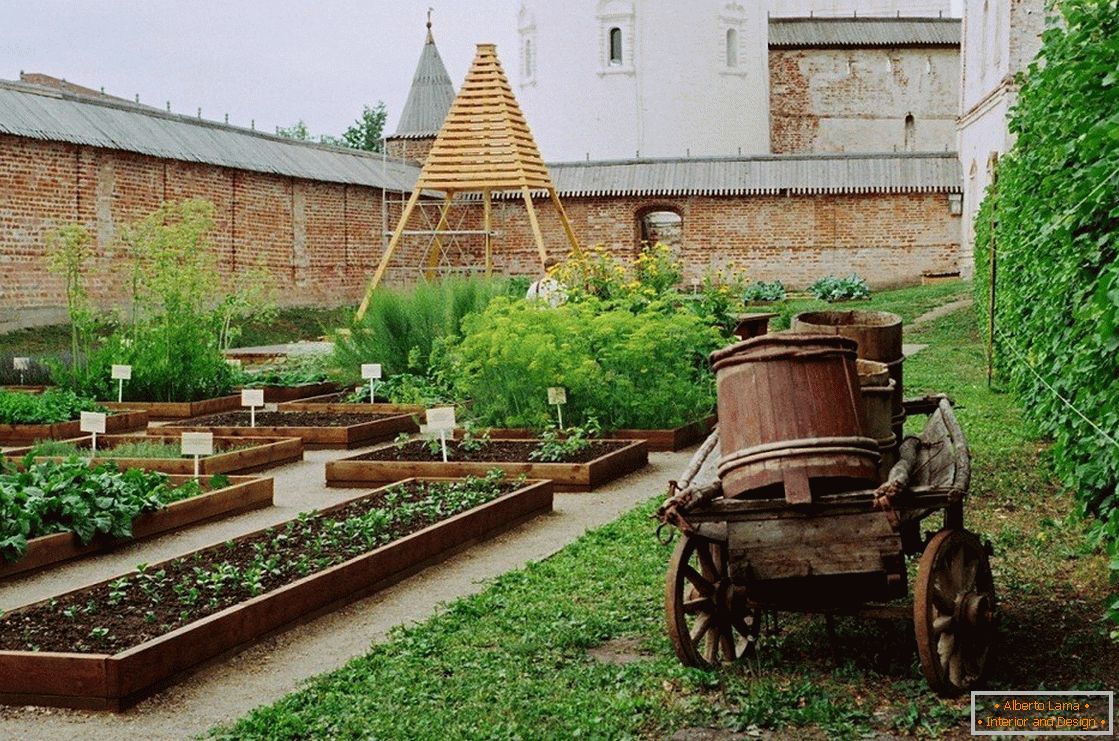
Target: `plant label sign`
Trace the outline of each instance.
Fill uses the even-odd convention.
[[[200,474],[200,457],[213,455],[213,432],[183,432],[181,439],[181,451],[183,455],[194,456],[194,478],[198,478]]]
[[[565,387],[548,387],[548,401],[549,405],[556,406],[557,410],[558,422],[559,428],[563,430],[562,406],[567,403],[566,391]]]
[[[181,440],[181,451],[183,455],[200,456],[208,456],[213,454],[213,432],[183,432]]]
[[[106,414],[95,412],[83,412],[80,413],[80,430],[91,434],[91,451],[95,456],[97,448],[97,434],[104,434],[106,430]]]
[[[123,384],[125,380],[131,380],[132,376],[132,366],[124,364],[113,364],[111,367],[111,378],[118,381],[118,403],[123,402]]]
[[[226,361],[231,367],[238,369],[242,368],[242,363],[241,359],[237,358],[227,358]]]
[[[443,463],[448,461],[446,438],[448,432],[453,430],[455,426],[455,407],[439,407],[426,410],[427,431],[438,432],[441,445]]]
[[[255,428],[255,412],[256,408],[264,406],[264,389],[243,389],[241,392],[241,406],[250,408],[250,426]]]
[[[28,357],[13,357],[13,369],[19,372],[21,386],[24,382],[24,374],[31,369],[31,359]]]
[[[382,378],[382,364],[370,363],[368,364],[362,364],[361,370],[363,379],[369,380],[370,386],[370,403],[375,403],[376,399],[375,393],[377,381]]]

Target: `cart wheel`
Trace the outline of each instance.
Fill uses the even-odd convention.
[[[665,602],[668,631],[678,657],[684,665],[705,669],[713,669],[721,663],[732,662],[754,652],[760,627],[760,611],[747,607],[745,588],[733,586],[728,575],[726,545],[695,536],[685,536],[679,542],[670,561],[666,583]]]
[[[929,686],[941,696],[953,696],[969,690],[980,682],[985,672],[995,631],[996,602],[992,575],[986,551],[976,534],[960,529],[946,529],[938,533],[930,540],[919,562],[914,604],[914,624],[921,667]]]

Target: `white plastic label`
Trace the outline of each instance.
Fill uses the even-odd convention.
[[[242,366],[242,360],[238,358],[227,358],[226,361],[229,365],[235,368],[240,369]]]
[[[245,407],[262,407],[264,404],[264,389],[243,389],[241,393],[241,405]]]
[[[13,360],[13,369],[19,371],[26,371],[31,369],[31,359],[28,357],[15,357]]]
[[[550,387],[548,390],[548,401],[549,405],[559,405],[567,403],[566,390],[564,387]]]
[[[381,364],[371,363],[369,364],[362,364],[361,368],[362,378],[366,380],[378,379],[382,379],[382,368]]]
[[[436,432],[453,430],[455,426],[455,407],[440,407],[426,410],[426,415],[427,427],[429,431]]]
[[[183,455],[191,455],[208,456],[213,454],[213,432],[183,432],[181,440],[181,451]]]
[[[131,380],[132,376],[132,366],[123,364],[113,364],[111,367],[111,378],[114,380]]]
[[[92,412],[81,412],[80,417],[80,430],[83,432],[104,434],[106,430],[106,416],[104,413]]]

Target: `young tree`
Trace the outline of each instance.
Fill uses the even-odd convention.
[[[342,135],[341,144],[351,148],[374,152],[381,152],[383,131],[387,115],[386,106],[381,100],[374,106],[365,105],[361,115]]]
[[[278,127],[275,133],[279,136],[300,141],[310,141],[312,138],[305,122],[301,119],[293,125],[289,127]]]

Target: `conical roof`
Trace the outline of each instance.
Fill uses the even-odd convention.
[[[417,187],[447,192],[516,189],[522,188],[554,190],[546,167],[497,57],[495,44],[479,44],[470,70],[425,161]]]
[[[434,137],[441,129],[455,96],[454,87],[434,41],[429,20],[426,40],[399,123],[393,137],[406,138]]]

